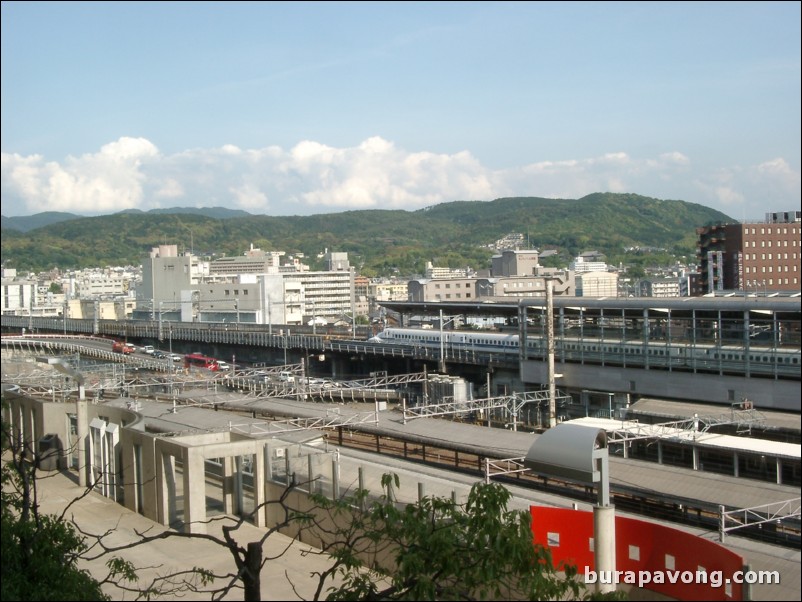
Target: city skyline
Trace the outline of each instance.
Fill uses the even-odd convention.
[[[596,192],[624,192],[702,204],[743,220],[760,219],[767,212],[800,209],[800,7],[798,3],[315,3],[63,3],[11,1],[2,3],[2,213],[10,217],[55,210],[94,216],[129,209],[224,206],[257,214],[302,215],[361,209],[417,209],[442,202],[522,196],[577,198]]]

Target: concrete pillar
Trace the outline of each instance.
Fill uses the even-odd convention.
[[[598,576],[596,587],[597,593],[608,593],[616,590],[614,579],[616,567],[615,517],[614,506],[602,506],[594,505],[593,511],[594,531],[594,545],[595,565]]]
[[[663,451],[662,444],[658,439],[657,446],[658,464],[662,465],[663,463]]]
[[[137,497],[138,493],[137,486],[137,475],[140,471],[140,467],[137,466],[134,441],[125,436],[125,430],[121,439],[121,453],[122,471],[124,476],[123,487],[123,505],[128,509],[134,512],[138,511]]]
[[[694,445],[692,448],[693,470],[696,471],[700,470],[700,462],[699,460],[700,452],[699,448]]]
[[[207,533],[206,518],[205,481],[205,461],[203,455],[197,450],[186,448],[183,452],[184,474],[183,473],[184,493],[184,531],[188,533]]]
[[[339,500],[341,494],[340,489],[340,463],[339,452],[336,451],[331,463],[332,479],[332,500]]]
[[[78,400],[76,403],[77,425],[77,432],[76,451],[78,462],[78,469],[79,485],[82,487],[87,487],[89,483],[88,472],[89,468],[87,464],[87,454],[89,433],[88,404],[87,400]]]
[[[169,526],[177,520],[177,496],[175,474],[175,460],[171,454],[160,451],[156,455],[156,466],[158,490],[157,492],[158,508],[158,522],[164,525]]]
[[[776,458],[776,482],[778,485],[782,485],[782,462],[780,458],[778,458],[780,457]]]
[[[241,456],[234,456],[233,459],[234,465],[232,479],[232,494],[233,514],[239,516],[243,515],[245,507],[243,480],[243,462]]]
[[[161,509],[160,501],[164,485],[162,476],[160,475],[161,463],[157,453],[157,441],[150,437],[139,438],[141,460],[139,464],[139,472],[141,476],[141,480],[137,485],[142,492],[142,498],[141,504],[144,516],[156,522],[164,523],[160,515]]]
[[[267,442],[263,448],[263,452],[265,456],[266,468],[266,481],[271,482],[275,479],[272,460],[275,448],[274,445],[269,442]]]
[[[266,514],[264,506],[267,500],[265,487],[266,481],[266,466],[264,449],[257,449],[253,458],[253,481],[254,503],[255,512],[254,513],[254,525],[258,527],[267,527]]]
[[[733,453],[733,474],[735,478],[739,477],[739,456],[737,452],[738,451],[734,452]]]
[[[223,492],[223,501],[224,513],[228,515],[232,515],[236,513],[234,499],[234,457],[224,457],[222,462]]]
[[[358,491],[361,492],[365,490],[364,476],[364,472],[363,467],[360,466],[358,469]],[[360,511],[365,511],[367,507],[366,499],[365,496],[360,496]]]
[[[276,525],[284,520],[284,511],[279,504],[267,504],[264,510],[265,520],[266,526],[271,527]],[[265,487],[266,492],[265,497],[270,500],[278,500],[285,491],[285,485],[277,482],[266,482]]]

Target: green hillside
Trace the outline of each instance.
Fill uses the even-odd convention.
[[[604,252],[611,263],[628,262],[633,256],[624,252],[626,247],[657,247],[666,249],[668,254],[693,257],[695,250],[695,228],[713,222],[732,222],[731,218],[708,207],[676,200],[661,200],[630,194],[599,194],[577,199],[505,198],[487,202],[451,202],[412,212],[397,210],[364,210],[322,215],[277,217],[253,215],[220,219],[187,213],[151,213],[129,212],[106,216],[73,219],[24,232],[2,230],[2,256],[4,265],[22,270],[68,269],[112,265],[139,265],[153,246],[169,243],[203,256],[239,255],[251,247],[305,254],[308,263],[321,268],[315,257],[324,250],[348,252],[352,263],[366,276],[397,274],[405,277],[422,273],[427,261],[450,267],[488,268],[492,251],[485,246],[514,231],[525,235],[534,249],[557,249],[564,261],[588,249]]]

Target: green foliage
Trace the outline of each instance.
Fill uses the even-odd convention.
[[[381,484],[386,493],[362,512],[354,509],[365,506],[366,492],[358,492],[354,498],[335,503],[319,495],[315,502],[331,511],[332,522],[346,514],[352,513],[336,532],[338,543],[329,550],[335,562],[331,573],[339,578],[341,585],[329,587],[327,600],[511,600],[576,599],[588,597],[574,567],[554,567],[548,550],[533,543],[529,513],[507,510],[510,492],[501,485],[479,483],[473,486],[464,507],[449,498],[427,497],[417,503],[401,507],[393,501],[392,490],[399,485],[397,475],[384,475]],[[383,557],[392,559],[389,565],[378,560]]]
[[[0,533],[2,561],[0,568],[2,579],[0,586],[2,600],[109,600],[101,590],[100,584],[86,571],[78,568],[77,564],[80,554],[86,550],[85,542],[72,525],[58,516],[38,514],[35,496],[35,466],[30,464],[20,455],[15,455],[2,466],[2,496],[0,500],[2,520],[2,529]],[[4,432],[3,436],[5,457],[7,439]]]
[[[201,256],[241,255],[250,247],[304,254],[314,264],[317,254],[327,249],[361,257],[361,273],[369,276],[396,275],[408,277],[423,273],[427,261],[454,268],[469,267],[477,270],[488,268],[492,252],[486,245],[512,232],[524,233],[534,249],[554,248],[569,258],[591,249],[603,252],[611,263],[626,262],[625,246],[652,246],[666,248],[671,254],[695,255],[695,228],[713,222],[733,221],[724,214],[703,206],[682,201],[661,200],[630,194],[595,194],[579,199],[508,198],[487,202],[452,202],[417,211],[383,210],[354,211],[325,215],[275,217],[263,215],[222,219],[187,213],[130,213],[74,219],[31,230],[24,234],[4,229],[2,233],[2,255],[7,266],[23,270],[69,269],[115,265],[139,265],[153,246],[170,243]]]
[[[83,539],[77,535],[70,524],[51,515],[40,516],[38,520],[31,518],[24,520],[7,511],[4,503],[2,515],[2,581],[0,585],[3,600],[109,600],[101,591],[99,583],[86,571],[77,568],[76,563],[79,554],[85,550]]]

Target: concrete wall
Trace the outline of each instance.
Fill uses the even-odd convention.
[[[695,374],[687,372],[608,367],[555,362],[555,373],[564,375],[557,380],[557,387],[566,390],[590,389],[644,397],[666,397],[691,401],[725,404],[740,402],[744,397],[753,402],[757,408],[799,412],[799,382],[764,378],[744,378],[711,374]],[[521,378],[526,383],[548,383],[548,368],[545,362],[527,360],[521,363]]]

